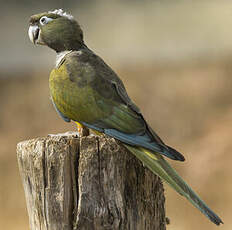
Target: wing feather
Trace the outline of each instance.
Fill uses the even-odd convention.
[[[75,63],[75,69],[79,68],[78,73],[87,73],[91,69],[91,77],[86,87],[91,87],[91,91],[94,91],[95,105],[97,110],[101,109],[101,117],[94,114],[95,120],[91,119],[91,121],[85,120],[82,121],[78,120],[77,121],[92,129],[99,130],[110,136],[114,137],[119,140],[128,144],[136,146],[141,146],[164,155],[172,159],[183,161],[184,157],[180,153],[164,144],[164,143],[154,131],[150,128],[140,112],[139,108],[135,105],[128,95],[122,81],[119,78],[115,72],[100,58],[87,48],[80,51],[73,51],[65,56],[69,59],[66,63],[71,67],[70,63]],[[73,68],[68,68],[71,81],[74,82],[82,81],[86,83],[85,76],[75,76]]]

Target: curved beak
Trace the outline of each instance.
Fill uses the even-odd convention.
[[[39,38],[40,29],[38,25],[30,25],[28,32],[29,37],[30,39],[33,44],[37,44],[37,41]]]

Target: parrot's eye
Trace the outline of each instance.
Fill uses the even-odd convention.
[[[49,18],[45,16],[44,16],[40,18],[40,24],[43,25],[47,24],[48,22],[54,20],[51,18]]]

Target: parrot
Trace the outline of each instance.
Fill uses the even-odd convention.
[[[36,45],[44,45],[49,47],[56,52],[56,61],[54,69],[50,72],[49,85],[51,99],[56,110],[66,123],[72,121],[78,124],[79,130],[83,127],[108,136],[118,140],[150,170],[157,175],[177,192],[188,200],[206,216],[211,221],[218,226],[223,223],[219,216],[212,211],[205,203],[178,174],[171,166],[166,159],[167,158],[183,162],[185,159],[183,155],[173,148],[165,144],[146,121],[140,110],[130,98],[121,79],[117,75],[101,58],[88,48],[84,41],[83,32],[79,24],[72,15],[66,12],[62,9],[58,9],[49,11],[30,16],[28,33],[30,41]]]

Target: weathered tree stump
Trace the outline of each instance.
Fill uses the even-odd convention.
[[[74,135],[63,134],[34,139],[22,142],[17,145],[17,154],[19,166],[24,188],[30,225],[31,230],[117,230],[165,230],[165,219],[163,187],[159,178],[143,167],[141,163],[119,143],[112,138],[91,136],[79,138]]]

